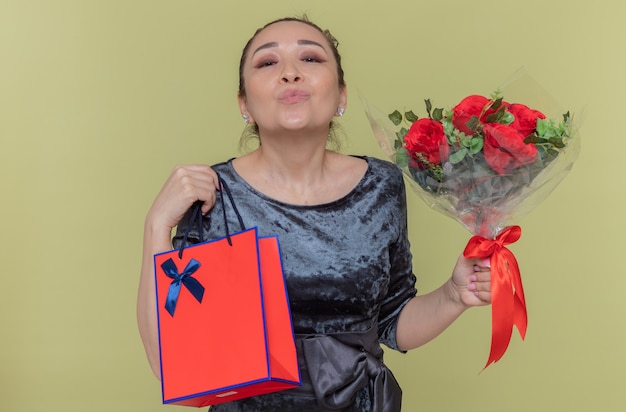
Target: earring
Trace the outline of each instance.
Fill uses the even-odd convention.
[[[337,110],[337,114],[339,117],[343,116],[343,115],[345,111],[346,110],[342,107],[339,107]]]
[[[242,116],[245,123],[249,123],[250,118],[249,117],[247,114],[243,114]]]

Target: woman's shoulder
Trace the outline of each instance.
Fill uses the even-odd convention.
[[[382,159],[376,157],[364,156],[363,158],[367,160],[371,167],[376,168],[386,173],[395,174],[401,174],[400,168],[395,164],[390,161]]]
[[[230,159],[216,163],[212,164],[211,167],[215,170],[219,169],[222,170],[226,168],[229,168],[229,166],[232,162],[234,159],[235,158],[230,158]]]
[[[232,162],[233,158],[224,161],[212,164],[211,167],[215,172],[229,180],[236,176],[236,175],[232,166]]]
[[[389,161],[374,157],[357,155],[336,154],[337,158],[337,163],[343,165],[335,169],[336,178],[339,182],[347,176],[352,176],[351,187],[362,185],[368,185],[373,184],[378,186],[382,186],[391,190],[399,190],[399,186],[404,184],[403,180],[402,171],[393,163]]]
[[[370,174],[378,179],[386,181],[394,182],[397,184],[403,184],[403,177],[401,169],[395,164],[390,161],[374,157],[365,156],[364,159],[368,162],[369,170]]]

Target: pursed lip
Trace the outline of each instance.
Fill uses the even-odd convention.
[[[279,94],[278,99],[281,102],[285,104],[291,104],[298,103],[304,101],[308,99],[310,95],[308,92],[298,89],[286,89]]]

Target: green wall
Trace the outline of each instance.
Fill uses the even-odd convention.
[[[585,108],[581,131],[583,148],[574,169],[548,199],[519,222],[524,232],[521,240],[510,247],[520,262],[529,308],[529,329],[525,343],[516,334],[504,359],[480,373],[489,353],[490,308],[471,310],[434,342],[405,356],[387,351],[387,360],[405,390],[405,411],[622,411],[626,405],[622,393],[626,363],[624,322],[626,281],[624,264],[626,221],[623,165],[626,142],[622,129],[626,65],[626,3],[620,0],[529,0],[351,1],[73,0],[0,0],[0,186],[2,226],[0,241],[0,411],[175,411],[189,408],[160,405],[160,388],[144,357],[135,322],[135,299],[140,265],[143,216],[175,163],[214,163],[237,155],[237,140],[243,126],[236,103],[237,65],[242,46],[255,29],[269,19],[306,12],[319,24],[330,29],[340,39],[351,101],[341,122],[346,133],[345,152],[384,157],[369,129],[361,97],[386,110],[406,106],[421,111],[424,97],[448,107],[469,93],[488,94],[522,67],[564,107],[577,112]],[[420,290],[425,293],[443,282],[470,235],[454,221],[430,210],[409,191],[410,229]]]

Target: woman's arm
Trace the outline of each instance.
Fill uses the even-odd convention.
[[[156,313],[156,296],[154,276],[154,255],[172,249],[170,237],[171,232],[171,228],[158,227],[150,217],[146,217],[144,229],[143,252],[138,294],[137,303],[137,316],[139,332],[145,349],[148,360],[154,374],[158,377],[160,376],[158,338],[157,333],[158,329]]]
[[[153,203],[146,217],[144,225],[143,252],[137,303],[137,318],[139,331],[152,371],[156,376],[160,377],[158,330],[156,310],[156,297],[154,277],[154,255],[172,249],[171,240],[172,229],[178,224],[188,209],[198,200],[203,201],[202,213],[206,214],[213,206],[215,202],[215,194],[218,187],[218,181],[216,173],[208,166],[202,165],[189,165],[185,166],[176,166]]]
[[[404,307],[399,317],[396,336],[399,349],[408,350],[416,348],[430,341],[440,334],[469,307],[486,305],[491,302],[489,261],[483,262],[476,259],[467,259],[461,256],[458,260],[451,278],[439,288],[428,294],[415,296]]]

